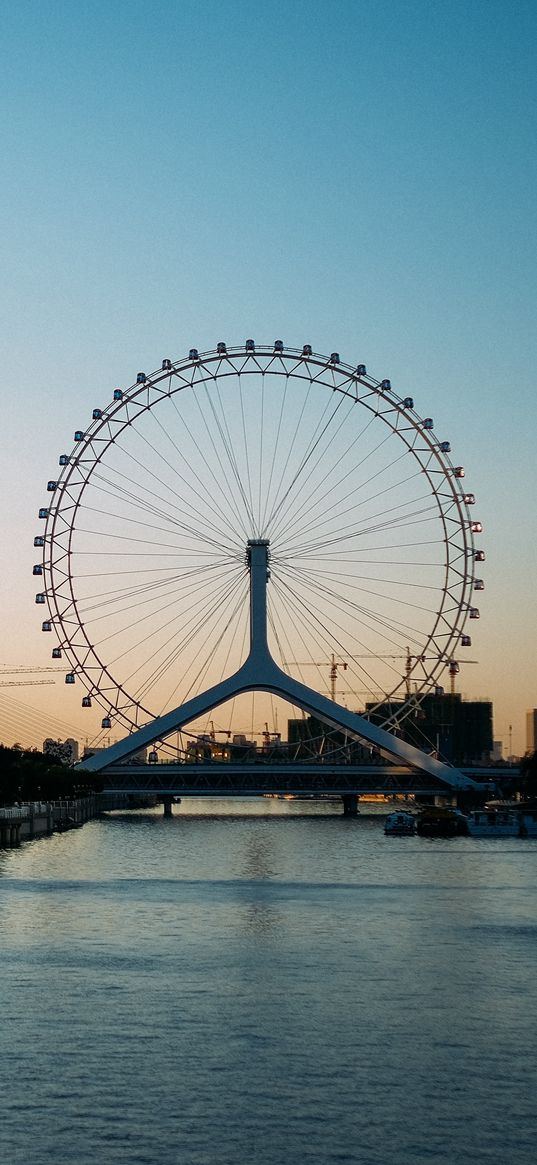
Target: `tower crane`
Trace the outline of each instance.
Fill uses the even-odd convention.
[[[350,657],[354,660],[366,658],[380,658],[393,660],[405,659],[405,690],[408,697],[411,695],[411,675],[413,663],[424,662],[431,659],[442,659],[442,656],[428,656],[424,654],[411,654],[408,646],[405,655],[376,655],[372,654],[361,656],[356,656]],[[445,662],[449,669],[450,683],[450,694],[455,695],[455,678],[460,670],[460,664],[452,657],[446,658]],[[465,663],[477,664],[479,661],[471,660],[464,660]]]
[[[7,664],[0,664],[0,687],[47,685],[54,684],[56,681],[52,679],[19,679],[15,680],[3,678],[17,675],[28,675],[28,676],[45,672],[59,673],[61,669],[54,667],[42,667],[20,666],[9,667]]]
[[[50,672],[59,673],[63,670],[61,668],[48,666],[44,667],[40,666],[36,667],[28,666],[22,666],[18,665],[11,667],[5,664],[0,664],[0,676],[6,675],[25,674],[36,674]]]
[[[348,657],[353,661],[358,661],[362,659],[370,659],[405,660],[405,690],[408,698],[411,694],[411,676],[413,664],[443,657],[429,656],[422,654],[412,654],[408,646],[404,655],[390,654],[379,655],[372,653]],[[330,688],[331,700],[336,701],[336,687],[338,668],[348,669],[348,660],[336,660],[333,652],[330,661],[298,661],[294,660],[286,661],[287,665],[324,667],[329,665],[330,671]],[[450,683],[450,694],[455,695],[455,679],[460,671],[460,664],[452,657],[446,658],[445,662],[449,669]],[[465,663],[478,664],[477,660],[464,660]]]
[[[331,698],[335,703],[336,695],[336,686],[338,670],[340,667],[347,671],[348,661],[344,660],[337,660],[333,652],[330,661],[298,661],[294,660],[286,661],[286,665],[323,667],[328,666],[330,669],[329,673],[330,683],[330,694]]]

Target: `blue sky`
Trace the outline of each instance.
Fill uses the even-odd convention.
[[[3,533],[8,563],[3,582],[7,662],[40,662],[44,653],[33,606],[32,541],[46,480],[75,429],[117,384],[131,383],[138,368],[155,368],[162,357],[251,336],[339,352],[414,396],[420,413],[431,414],[463,464],[485,528],[487,589],[474,650],[482,665],[463,674],[463,691],[495,698],[497,736],[514,723],[513,743],[523,750],[523,711],[537,704],[535,569],[535,59],[537,13],[533,2],[386,0],[163,2],[23,3],[3,5],[1,244],[4,390]]]

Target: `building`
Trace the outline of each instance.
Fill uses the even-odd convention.
[[[434,753],[441,759],[456,766],[490,763],[493,746],[493,714],[492,703],[487,700],[463,700],[460,694],[437,693],[424,696],[410,715],[405,716],[398,725],[397,714],[405,706],[395,703],[366,706],[366,711],[372,722],[381,724],[391,718],[394,729],[404,740],[420,749]]]
[[[537,751],[537,709],[532,709],[527,711],[526,716],[526,752],[533,752]]]
[[[43,751],[44,755],[57,762],[67,765],[71,765],[77,763],[79,758],[79,744],[75,739],[69,738],[64,741],[47,738],[43,743]]]
[[[387,702],[380,705],[368,704],[363,715],[381,727],[388,723],[390,731],[422,751],[436,754],[441,759],[454,765],[486,764],[490,762],[493,746],[492,717],[492,703],[488,701],[464,701],[459,694],[437,694],[426,695],[410,715],[406,715],[407,702]],[[288,721],[289,754],[296,759],[320,757],[333,762],[363,764],[379,762],[379,750],[365,743],[361,744],[343,732],[331,729],[312,716]]]

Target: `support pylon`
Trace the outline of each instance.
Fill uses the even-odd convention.
[[[247,659],[232,676],[134,732],[121,741],[85,760],[81,766],[88,771],[101,771],[132,756],[143,748],[207,714],[216,707],[245,692],[252,691],[265,691],[278,696],[353,738],[375,746],[388,759],[407,765],[439,780],[456,789],[477,787],[476,783],[457,769],[447,765],[370,722],[287,675],[275,662],[270,652],[267,635],[267,584],[269,577],[269,540],[253,539],[247,542],[247,559],[250,575],[250,649]]]

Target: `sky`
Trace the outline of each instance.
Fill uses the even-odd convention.
[[[378,0],[196,1],[111,0],[73,3],[1,3],[3,38],[0,213],[3,406],[2,445],[2,664],[46,666],[51,653],[41,636],[32,573],[37,512],[62,449],[116,384],[131,384],[139,368],[156,368],[162,358],[252,338],[339,352],[415,398],[421,415],[432,415],[476,495],[487,558],[480,620],[471,650],[480,665],[462,670],[461,692],[494,699],[496,737],[524,752],[525,709],[536,706],[535,491],[535,146],[537,10],[531,0]],[[7,689],[2,693],[72,724],[76,715],[63,686]]]

